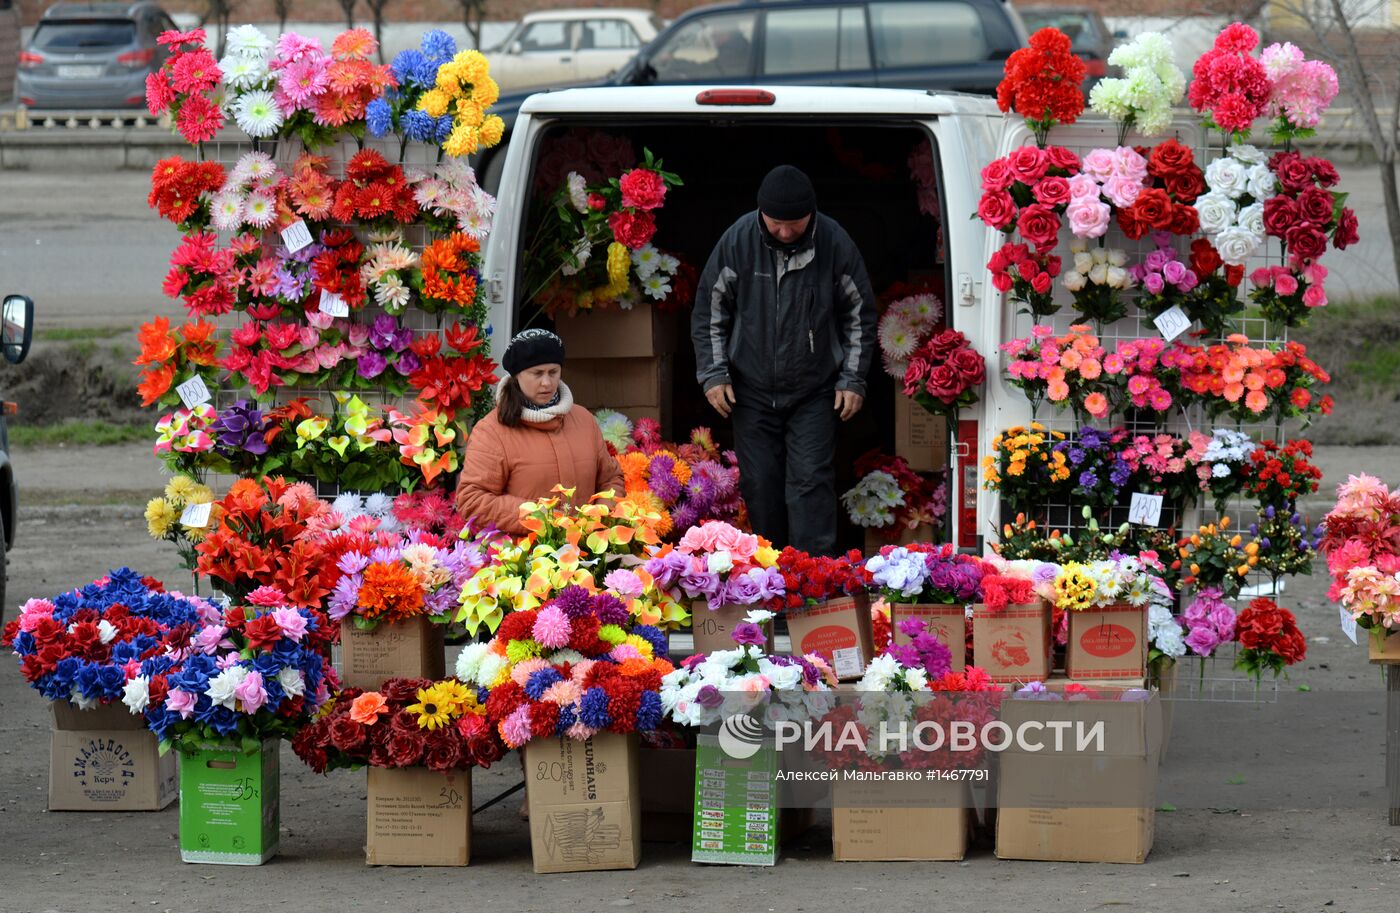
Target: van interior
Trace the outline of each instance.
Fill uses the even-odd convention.
[[[793,164],[809,174],[816,188],[819,208],[845,228],[862,253],[880,306],[901,296],[899,285],[911,283],[934,292],[947,305],[945,267],[941,241],[942,211],[936,190],[936,149],[931,133],[909,125],[862,121],[809,123],[730,118],[701,123],[690,117],[683,122],[655,120],[630,126],[559,123],[544,131],[532,155],[530,202],[521,250],[527,248],[541,219],[556,217],[549,204],[572,170],[582,174],[592,186],[641,162],[647,149],[685,183],[671,191],[656,216],[658,229],[653,244],[690,265],[698,276],[720,236],[738,217],[754,209],[757,189],[764,175],[777,164]],[[871,449],[894,454],[896,383],[883,369],[878,349],[871,364],[865,409],[840,429],[835,456],[837,496],[855,484],[854,463]],[[672,382],[661,410],[667,440],[684,439],[695,426],[710,427],[722,447],[731,446],[733,429],[710,408],[695,377],[687,297],[676,316]],[[552,326],[531,301],[519,301],[515,326]],[[862,530],[849,524],[842,509],[840,539],[843,548],[861,546]]]

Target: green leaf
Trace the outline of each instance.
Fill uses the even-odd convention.
[[[1163,803],[1157,807],[1157,811],[1162,812],[1173,812],[1177,811],[1177,807],[1170,803]]]
[[[1307,684],[1302,684],[1297,687],[1297,691],[1302,692],[1311,692],[1311,686]]]
[[[1226,785],[1241,785],[1245,783],[1245,777],[1242,775],[1237,775],[1226,781]]]

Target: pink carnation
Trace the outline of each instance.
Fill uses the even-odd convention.
[[[501,722],[499,729],[502,738],[510,748],[518,748],[530,741],[532,734],[529,711],[529,706],[525,705],[517,708]]]
[[[555,605],[551,605],[539,610],[532,632],[534,638],[541,646],[552,649],[567,647],[571,634],[571,624],[561,608]]]

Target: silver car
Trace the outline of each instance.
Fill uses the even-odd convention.
[[[155,43],[157,35],[176,28],[169,15],[152,2],[129,3],[56,4],[45,12],[26,48],[20,53],[15,92],[19,103],[32,108],[101,109],[144,107],[146,75],[162,66],[167,51]]]

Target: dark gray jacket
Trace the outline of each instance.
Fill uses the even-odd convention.
[[[766,244],[757,209],[736,221],[720,239],[700,278],[692,316],[692,335],[696,354],[697,378],[706,391],[719,384],[733,384],[768,399],[774,408],[798,402],[823,390],[848,390],[864,396],[866,378],[877,343],[875,302],[861,253],[839,223],[819,212],[809,245],[788,256]]]

